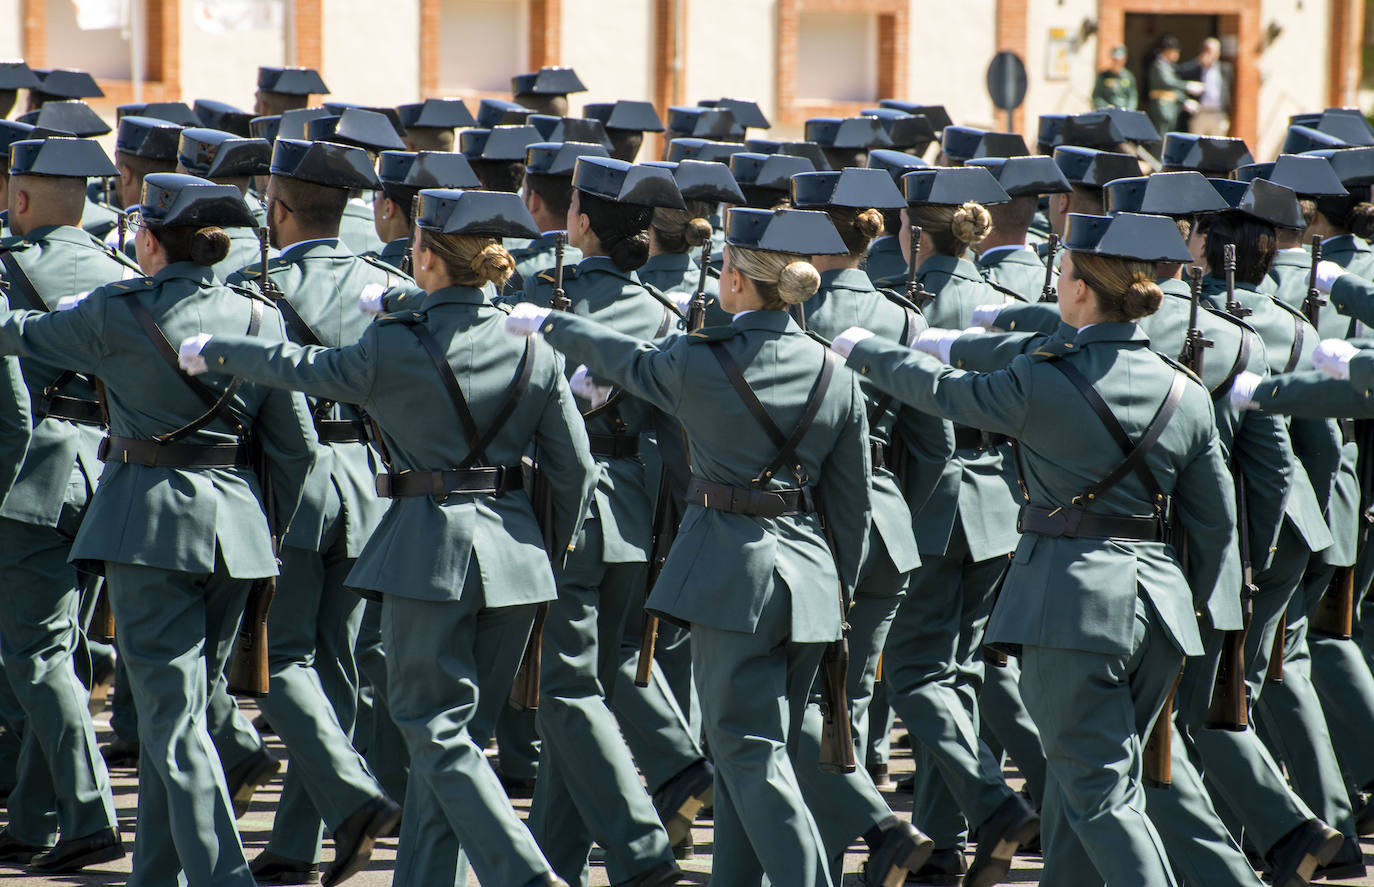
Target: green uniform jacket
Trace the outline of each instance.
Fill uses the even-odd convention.
[[[298,389],[317,397],[360,404],[379,423],[395,472],[444,470],[458,467],[471,450],[438,371],[408,324],[418,321],[443,347],[482,435],[509,398],[526,343],[501,332],[505,314],[493,306],[485,289],[453,286],[425,296],[422,311],[384,316],[366,328],[358,342],[334,349],[263,343],[237,336],[212,338],[202,353],[211,367],[268,385]],[[528,496],[519,489],[498,497],[462,494],[394,498],[348,576],[347,585],[364,591],[431,601],[459,600],[473,555],[481,573],[485,606],[496,607],[552,600],[557,593],[543,548],[543,538]],[[581,522],[597,474],[580,417],[553,350],[536,338],[528,340],[532,372],[528,388],[487,450],[483,465],[517,466],[532,439],[553,492],[555,556],[566,552]]]
[[[699,266],[688,253],[663,253],[650,257],[636,273],[643,284],[656,288],[660,293],[696,293],[700,277]],[[705,326],[726,325],[732,317],[719,306],[719,276],[710,274],[708,269],[705,284],[707,303]]]
[[[1238,595],[1240,586],[1234,534],[1234,493],[1215,428],[1210,397],[1202,386],[1190,383],[1174,416],[1145,461],[1164,493],[1173,493],[1192,551],[1186,581],[1172,547],[1165,543],[1022,536],[987,630],[988,642],[1015,645],[1025,644],[1127,656],[1132,652],[1136,597],[1143,591],[1181,651],[1191,656],[1203,652],[1195,614],[1221,586]],[[1013,360],[1008,369],[986,374],[964,372],[876,337],[859,343],[849,357],[849,365],[917,408],[1019,438],[1030,503],[1045,507],[1065,507],[1089,485],[1102,479],[1121,462],[1120,451],[1081,393],[1044,359],[1060,353],[1093,383],[1131,439],[1139,439],[1156,412],[1178,370],[1150,350],[1146,335],[1133,323],[1102,323],[1080,331],[1074,339]],[[1154,508],[1141,481],[1133,473],[1096,500],[1104,514],[1150,515]]]
[[[752,632],[779,578],[790,592],[793,643],[824,642],[840,638],[840,582],[849,599],[863,558],[870,519],[868,488],[870,470],[865,400],[856,377],[838,369],[818,414],[795,452],[809,483],[819,488],[835,539],[836,557],[826,546],[817,514],[800,514],[768,519],[688,505],[675,541],[649,599],[649,607],[676,620],[731,631]],[[704,480],[746,488],[777,451],[734,389],[706,343],[719,341],[731,354],[777,426],[789,434],[799,420],[828,353],[784,312],[761,310],[742,314],[726,327],[707,328],[657,345],[630,337],[577,316],[554,312],[541,329],[548,341],[567,355],[570,364],[585,363],[597,377],[611,380],[681,421],[688,436],[693,473]],[[782,470],[771,482],[775,488],[795,485],[790,471]]]
[[[1175,129],[1181,104],[1186,97],[1185,81],[1176,74],[1175,66],[1161,57],[1156,57],[1146,74],[1146,98],[1145,111],[1162,135]]]
[[[177,262],[150,278],[118,282],[97,289],[72,309],[42,314],[17,310],[0,320],[0,351],[99,376],[105,383],[112,435],[143,440],[185,426],[205,412],[205,405],[156,351],[124,300],[139,298],[171,344],[201,333],[246,332],[250,316],[250,298],[215,281],[212,268]],[[277,570],[257,478],[246,468],[179,469],[113,462],[107,463],[72,550],[72,561],[122,563],[200,574],[217,572],[217,556],[235,579],[274,576]],[[310,443],[314,437],[306,404],[300,396],[243,384],[231,402],[234,415],[247,418],[270,460],[280,530],[292,518],[313,459]],[[181,441],[188,444],[230,443],[235,439],[221,419]],[[286,337],[280,317],[266,306],[259,336],[280,342]],[[227,378],[215,378],[207,384],[222,390]]]
[[[21,466],[13,487],[0,507],[0,516],[31,524],[56,527],[75,468],[93,489],[101,470],[95,453],[103,434],[97,427],[50,418],[36,422],[26,448],[0,450],[0,463]],[[142,277],[135,266],[83,230],[68,226],[43,226],[22,237],[12,237],[0,243],[0,248],[8,249],[44,302],[44,306],[30,305],[13,285],[9,292],[10,306],[16,309],[57,308],[60,299],[86,293],[111,282]],[[66,363],[27,357],[20,361],[31,405],[42,402],[42,392],[69,368]],[[63,395],[94,401],[97,397],[91,384],[78,377],[61,388]]]
[[[103,203],[98,203],[88,198],[84,206],[80,226],[85,231],[102,240],[116,228],[118,223],[118,214],[114,209]]]
[[[32,431],[31,403],[18,358],[7,356],[0,360],[0,455],[0,494],[0,504],[9,494],[19,473],[30,443]],[[8,311],[8,304],[0,294],[0,311]]]
[[[1350,363],[1350,375],[1349,379],[1352,387],[1361,395],[1361,399],[1368,403],[1371,395],[1371,389],[1374,389],[1374,353],[1363,351],[1353,357]]]
[[[504,287],[505,293],[517,293],[525,289],[525,280],[536,275],[542,271],[553,269],[556,264],[556,248],[555,239],[557,232],[544,232],[539,238],[531,241],[520,241],[521,245],[512,247],[508,242],[507,247],[516,263],[515,271]],[[564,269],[575,267],[582,259],[581,250],[566,244],[564,252]]]
[[[388,242],[375,257],[389,266],[399,271],[404,271],[403,265],[405,260],[407,251],[410,247],[410,237],[402,237]]]
[[[1137,108],[1139,99],[1136,81],[1129,69],[1123,68],[1119,73],[1111,70],[1100,71],[1097,75],[1091,97],[1095,108],[1115,107],[1133,110]]]
[[[239,270],[261,264],[261,252],[256,229],[247,227],[224,228],[229,236],[231,243],[229,252],[225,259],[214,266],[217,278],[225,280]],[[279,252],[269,246],[268,251],[269,261],[277,256]]]
[[[1322,243],[1323,259],[1335,262],[1350,272],[1368,279],[1374,279],[1374,251],[1369,242],[1352,234],[1346,234],[1329,238]]]
[[[294,244],[268,263],[269,276],[324,345],[335,347],[356,342],[372,321],[358,311],[357,297],[364,287],[374,283],[419,293],[409,278],[383,264],[354,255],[345,245],[331,239]],[[318,444],[314,466],[308,478],[299,511],[283,544],[306,550],[318,550],[322,542],[330,482],[336,486],[345,516],[345,541],[348,557],[357,557],[387,507],[375,496],[375,476],[382,466],[375,452],[365,443]],[[229,282],[257,289],[261,270],[255,263],[230,276]],[[360,416],[353,405],[335,404],[323,418],[353,420]],[[312,416],[321,403],[313,398],[310,403]]]
[[[1043,292],[1045,277],[1045,265],[1036,252],[1028,248],[998,249],[990,255],[978,257],[977,266],[987,281],[1009,291],[1025,302],[1038,302]],[[1000,297],[1006,295],[999,292]]]
[[[565,268],[564,281],[565,293],[572,303],[572,312],[592,319],[609,328],[638,339],[656,339],[683,328],[677,313],[652,296],[641,284],[635,272],[622,270],[607,257],[584,257],[578,265]],[[601,470],[591,514],[601,520],[604,563],[646,563],[650,549],[655,492],[648,488],[643,461],[639,456],[617,458],[597,457]],[[637,435],[652,428],[653,418],[651,407],[635,396],[621,397],[613,410],[588,412],[587,433]],[[547,306],[552,295],[553,275],[547,270],[526,281],[525,289],[515,299]],[[564,370],[570,375],[578,364],[569,362]]]
[[[339,230],[339,240],[356,255],[373,254],[380,252],[384,245],[377,234],[372,205],[360,198],[350,198],[345,207]]]
[[[953,430],[949,422],[902,406],[869,383],[861,379],[868,406],[869,434],[879,447],[895,446],[906,448],[910,466],[905,478],[897,478],[889,466],[874,467],[870,488],[873,523],[899,573],[919,567],[919,553],[913,533],[912,509],[922,507],[954,452]],[[822,272],[819,292],[804,304],[807,328],[828,340],[852,326],[862,326],[893,340],[910,344],[927,325],[916,307],[905,308],[895,298],[877,291],[861,269],[838,269]],[[909,499],[906,490],[914,491]]]
[[[1293,308],[1302,310],[1307,291],[1307,286],[1310,269],[1310,253],[1305,247],[1277,250],[1265,281],[1260,287],[1260,291],[1273,296]]]
[[[882,285],[895,286],[898,292],[905,292],[904,280],[907,273],[907,261],[901,249],[899,236],[885,235],[872,241],[862,267],[876,287],[880,281],[888,282]],[[898,281],[895,285],[891,281]]]

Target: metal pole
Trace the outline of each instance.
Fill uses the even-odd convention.
[[[131,70],[130,75],[132,90],[133,103],[143,103],[144,68],[142,0],[129,0],[129,19],[128,26]]]

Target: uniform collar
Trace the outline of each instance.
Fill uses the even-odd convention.
[[[347,255],[351,255],[338,238],[322,238],[302,241],[289,245],[280,251],[280,258],[287,260],[293,260],[307,256],[333,256],[341,251]]]
[[[437,305],[448,304],[479,305],[491,304],[491,297],[492,293],[487,287],[479,288],[468,286],[449,286],[425,295],[421,304],[421,310],[427,310]]]
[[[615,264],[613,260],[606,256],[591,256],[583,258],[578,264],[579,273],[585,273],[591,271],[603,271],[631,281],[635,283],[640,283],[637,274],[633,271],[626,271]]]
[[[932,272],[944,272],[954,276],[977,282],[984,282],[975,264],[967,258],[942,255],[933,255],[923,260],[918,271],[918,277],[922,277]]]
[[[1108,342],[1131,341],[1148,342],[1148,336],[1139,325],[1133,322],[1101,322],[1079,330],[1073,341],[1079,347],[1094,342]]]
[[[1327,238],[1322,244],[1324,249],[1346,249],[1356,252],[1371,252],[1371,245],[1364,240],[1352,234],[1343,234]]]
[[[60,241],[85,245],[93,245],[93,237],[79,227],[63,225],[55,226],[39,226],[23,236],[24,240],[33,243],[44,241]]]
[[[1278,250],[1272,262],[1272,266],[1302,267],[1309,266],[1311,262],[1311,256],[1309,251],[1302,247]]]
[[[1156,281],[1157,284],[1166,295],[1179,296],[1186,298],[1191,298],[1191,289],[1189,284],[1180,278],[1164,278]]]
[[[650,257],[641,270],[668,271],[690,271],[697,267],[689,255],[685,253],[662,253]]]
[[[859,269],[841,268],[824,271],[820,275],[820,290],[845,289],[863,292],[871,292],[875,290],[872,282],[867,273]]]
[[[183,279],[192,280],[202,284],[210,284],[214,282],[214,267],[200,265],[187,261],[170,264],[154,275],[152,279],[155,284],[161,284],[172,280]]]
[[[1033,253],[1032,248],[1027,244],[1006,244],[1008,245],[996,246],[984,251],[979,255],[977,263],[981,266],[1003,261],[1005,259],[1014,260],[1022,257],[1016,254],[1021,253]]]
[[[750,311],[737,316],[732,320],[731,325],[738,330],[762,330],[774,332],[800,332],[800,328],[796,324],[788,312],[780,310],[759,309]]]

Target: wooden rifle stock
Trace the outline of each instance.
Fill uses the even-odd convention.
[[[847,697],[847,675],[849,663],[849,648],[847,638],[843,637],[827,645],[820,666],[822,699],[820,707],[823,719],[819,756],[819,765],[822,772],[837,774],[853,773],[857,768]]]
[[[1232,472],[1235,483],[1237,514],[1236,530],[1242,571],[1242,597],[1243,621],[1241,629],[1224,632],[1222,648],[1205,722],[1207,728],[1241,733],[1248,727],[1248,699],[1245,681],[1245,639],[1252,619],[1254,598],[1258,591],[1253,579],[1253,565],[1250,548],[1246,484],[1243,472],[1233,463]]]
[[[542,664],[541,652],[543,631],[550,604],[544,602],[537,606],[529,638],[511,690],[510,702],[517,710],[530,711],[537,710],[540,696],[540,675]]]
[[[114,639],[115,620],[109,596],[108,586],[102,581],[96,600],[91,620],[87,633],[89,637],[108,642]]]
[[[270,674],[268,664],[268,617],[275,594],[276,576],[255,579],[251,586],[236,638],[232,661],[227,678],[227,690],[231,695],[258,698],[268,695],[270,687]],[[253,439],[252,444],[254,470],[258,477],[269,529],[272,535],[273,552],[279,563],[279,546],[280,542],[270,466],[259,442]],[[265,279],[266,271],[264,263],[263,272]]]
[[[1040,301],[1044,303],[1054,303],[1058,302],[1057,290],[1053,282],[1054,264],[1060,241],[1058,234],[1051,233],[1048,239],[1046,261],[1046,268]]]
[[[1266,684],[1283,684],[1283,662],[1286,645],[1286,620],[1281,616],[1277,625],[1266,673]]]
[[[1180,671],[1146,740],[1143,750],[1143,779],[1147,786],[1158,788],[1168,788],[1171,784],[1171,771],[1173,704],[1176,691],[1182,676]]]
[[[914,304],[923,309],[934,300],[934,295],[925,289],[922,283],[917,280],[917,271],[919,263],[920,240],[922,233],[922,226],[913,225],[909,226],[910,243],[910,258],[907,271],[905,297]]]
[[[1309,620],[1309,625],[1312,631],[1323,636],[1344,640],[1352,638],[1355,597],[1354,588],[1354,567],[1337,567],[1331,583],[1319,600]]]

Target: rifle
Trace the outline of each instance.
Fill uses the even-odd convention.
[[[645,593],[651,592],[661,572],[675,537],[681,519],[665,469],[661,475],[653,525],[653,540]],[[656,647],[659,624],[658,616],[645,610],[641,632],[641,643],[634,682],[637,687],[646,688],[649,684]],[[710,241],[702,245],[697,286],[689,307],[687,321],[689,332],[704,327],[707,303],[706,292],[710,254]]]
[[[401,269],[405,273],[413,276],[413,263],[414,233],[419,217],[421,199],[418,191],[412,200],[410,220],[410,229]]]
[[[509,703],[518,710],[537,710],[539,704],[542,638],[549,605],[545,602],[538,605],[527,643],[510,692]],[[555,555],[553,491],[538,469],[536,459],[531,494],[532,503],[543,530],[546,553],[552,559]],[[563,271],[567,232],[558,232],[555,236],[555,283],[549,305],[553,310],[567,311],[572,306],[563,289]]]
[[[1236,299],[1235,292],[1235,279],[1236,257],[1234,244],[1226,244],[1224,248],[1224,268],[1226,292],[1226,311],[1233,316],[1242,319],[1253,313],[1251,309],[1245,306]]]
[[[1181,669],[1154,723],[1143,748],[1143,779],[1147,785],[1157,788],[1168,788],[1171,784],[1172,726],[1174,697],[1182,676]]]
[[[236,638],[234,655],[227,679],[228,692],[235,696],[256,697],[266,696],[270,688],[270,676],[268,666],[268,617],[275,594],[276,576],[255,579],[249,592]],[[280,541],[270,468],[266,455],[259,442],[253,439],[253,468],[259,480],[275,558],[279,564]],[[266,227],[257,229],[259,245],[260,271],[258,286],[263,296],[274,302],[282,294],[268,276],[268,233]]]
[[[1331,583],[1319,600],[1309,620],[1309,626],[1312,631],[1323,636],[1344,640],[1352,638],[1355,597],[1354,580],[1354,566],[1337,567]]]
[[[1214,342],[1206,338],[1198,325],[1201,301],[1201,288],[1202,274],[1200,268],[1192,267],[1190,275],[1190,305],[1189,326],[1187,331],[1183,350],[1178,360],[1197,376],[1201,378],[1203,370],[1205,349],[1214,346]]]
[[[905,297],[914,304],[923,309],[933,301],[935,296],[924,288],[923,284],[917,280],[917,271],[919,264],[920,238],[923,230],[919,225],[911,225],[909,229],[910,235],[910,259],[907,272]]]
[[[1060,241],[1058,234],[1051,233],[1048,238],[1046,260],[1046,268],[1042,293],[1039,301],[1043,303],[1058,303],[1057,289],[1053,283],[1054,264]]]
[[[115,623],[107,586],[102,579],[87,633],[89,637],[108,642],[113,640]]]
[[[1316,282],[1318,267],[1322,258],[1322,239],[1320,235],[1314,235],[1311,242],[1311,261],[1308,278],[1307,292],[1301,310],[1314,327],[1318,327],[1321,307],[1329,301],[1319,293]]]
[[[855,772],[857,768],[847,687],[847,677],[850,657],[848,637],[850,626],[847,621],[848,604],[841,579],[839,583],[839,601],[841,608],[841,638],[826,645],[820,665],[821,696],[820,709],[823,720],[819,752],[819,768],[823,773],[844,774]],[[833,531],[825,515],[824,506],[817,489],[816,506],[821,518],[823,536],[839,570],[838,548],[835,543]]]
[[[117,248],[120,253],[124,253],[127,239],[128,227],[127,212],[116,210],[117,216]]]

